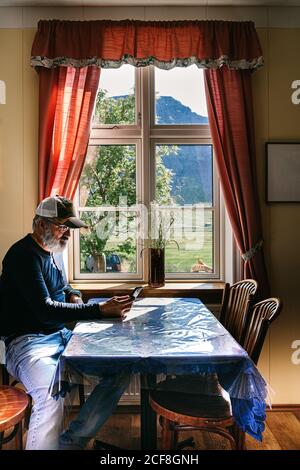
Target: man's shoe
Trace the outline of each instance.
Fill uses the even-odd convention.
[[[119,447],[115,446],[111,444],[106,443],[102,441],[95,439],[93,445],[93,450],[104,450],[109,451],[126,450]]]
[[[76,437],[71,435],[73,434],[73,433],[69,431],[65,431],[59,438],[59,450],[84,450],[84,447],[80,446],[78,442],[74,442],[76,441]]]

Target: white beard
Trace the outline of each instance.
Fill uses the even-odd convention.
[[[49,227],[45,227],[45,231],[43,236],[42,234],[40,237],[44,245],[46,245],[49,250],[53,252],[58,253],[63,252],[67,246],[68,240],[68,239],[63,237],[59,239],[57,239],[52,235],[50,227],[48,226]]]

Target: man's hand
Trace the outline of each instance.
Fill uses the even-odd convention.
[[[126,313],[130,310],[133,302],[130,296],[126,295],[127,296],[115,296],[103,304],[98,304],[103,318],[118,318],[123,319],[126,317]]]
[[[73,294],[71,294],[69,299],[69,303],[71,303],[82,304],[83,302],[82,298],[80,296]]]

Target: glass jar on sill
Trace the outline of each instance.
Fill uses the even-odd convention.
[[[165,285],[165,248],[149,248],[149,286],[156,288],[161,287]]]

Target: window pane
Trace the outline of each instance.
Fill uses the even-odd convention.
[[[94,123],[99,124],[132,125],[136,123],[136,118],[135,79],[135,67],[128,65],[124,65],[118,69],[101,69],[100,83],[96,101],[96,104],[94,118]]]
[[[96,210],[92,211],[81,211],[81,217],[90,228],[80,230],[80,273],[118,273],[122,272],[129,273],[136,273],[137,269],[137,257],[136,234],[137,230],[136,221],[136,212],[125,209],[121,211],[113,210]]]
[[[111,145],[91,146],[89,147],[79,186],[80,202],[80,207],[93,207],[106,206],[131,205],[136,203],[136,145],[124,145]]]
[[[208,117],[206,103],[204,86],[203,71],[197,68],[195,64],[186,68],[175,68],[167,71],[155,68],[155,124],[162,125],[208,124]]]
[[[156,202],[160,205],[174,205],[197,204],[205,204],[205,206],[212,206],[213,200],[212,149],[212,145],[200,145],[178,144],[174,145],[168,144],[157,144],[155,149],[156,159]]]
[[[211,273],[214,271],[213,258],[213,212],[202,207],[184,207],[180,209],[178,208],[173,211],[173,215],[175,220],[171,228],[170,235],[170,239],[166,247],[165,257],[166,267],[166,272],[171,273],[189,273],[196,275],[200,273]]]
[[[155,148],[156,156],[156,201],[165,220],[175,219],[170,228],[169,241],[166,248],[166,272],[173,273],[210,273],[214,272],[213,259],[213,226],[212,211],[207,209],[213,205],[213,186],[212,145],[182,144],[178,145],[164,144],[157,144]]]
[[[85,164],[80,180],[79,188],[80,206],[82,211],[82,216],[89,228],[81,230],[80,239],[80,268],[82,273],[95,272],[136,272],[137,267],[136,260],[136,214],[131,211],[129,213],[125,208],[136,203],[136,145],[102,145],[89,147]]]

